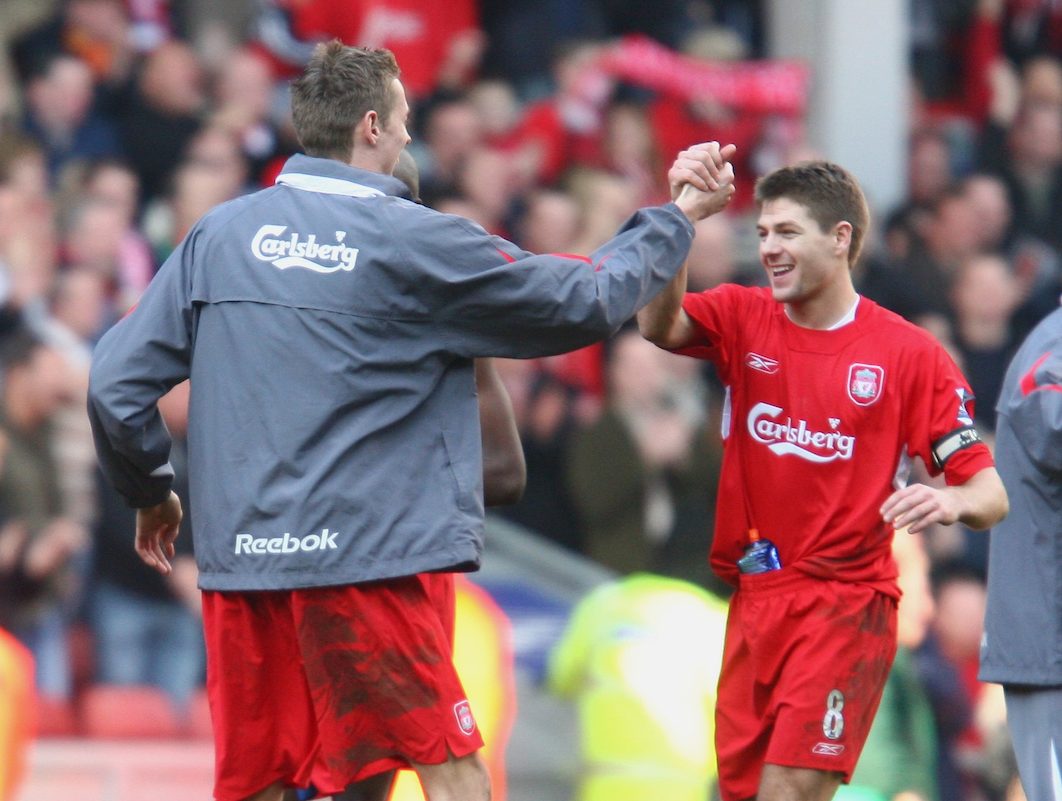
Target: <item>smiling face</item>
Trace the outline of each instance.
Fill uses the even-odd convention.
[[[794,321],[817,325],[819,315],[830,325],[837,320],[828,320],[836,308],[838,320],[846,311],[855,297],[848,262],[851,233],[851,224],[840,222],[824,231],[803,204],[784,196],[762,202],[758,226],[760,260],[766,271],[774,299],[787,305]]]

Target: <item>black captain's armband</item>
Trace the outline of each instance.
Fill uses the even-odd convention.
[[[942,469],[950,457],[959,451],[966,449],[982,441],[978,432],[972,424],[957,429],[945,435],[932,444],[932,453],[934,464],[938,469]]]

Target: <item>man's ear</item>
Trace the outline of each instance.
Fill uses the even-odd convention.
[[[847,252],[850,248],[852,239],[852,225],[846,221],[841,221],[835,227],[834,232],[835,246],[838,250]]]
[[[379,116],[375,110],[369,110],[362,118],[359,122],[356,131],[356,136],[370,144],[375,144],[380,132],[380,123]]]

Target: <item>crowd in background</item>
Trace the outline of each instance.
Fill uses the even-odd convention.
[[[722,98],[688,90],[691,83],[731,75],[764,56],[764,10],[757,0],[582,0],[547,4],[502,0],[264,0],[217,4],[184,0],[5,0],[0,39],[0,622],[32,647],[40,694],[69,700],[83,681],[158,683],[184,704],[203,679],[191,531],[179,538],[175,572],[164,579],[140,564],[132,550],[133,513],[97,476],[83,400],[93,342],[130,307],[190,225],[214,205],[271,182],[296,145],[288,117],[286,85],[316,41],[329,38],[395,50],[414,111],[412,150],[420,166],[424,203],[467,217],[535,252],[587,253],[610,237],[635,208],[667,200],[666,167],[681,146],[710,139],[736,143],[739,191],[728,213],[699,223],[690,263],[691,290],[726,282],[759,283],[751,189],[755,175],[816,153],[806,137],[798,73],[791,99],[747,94]],[[896,208],[874,208],[873,244],[856,270],[859,291],[932,331],[947,346],[974,386],[978,426],[990,439],[1003,370],[1022,335],[1058,303],[1062,272],[1062,7],[1050,0],[912,0],[911,111],[908,195]],[[545,537],[621,572],[651,571],[694,581],[722,594],[706,563],[720,458],[721,388],[706,363],[668,355],[627,329],[607,343],[548,360],[498,362],[513,403],[527,458],[528,486],[522,502],[500,513]],[[988,541],[955,525],[925,537],[934,601],[926,633],[910,646],[914,673],[931,706],[939,759],[927,800],[1002,798],[1013,772],[999,740],[1001,703],[976,677]],[[179,466],[188,399],[180,387],[163,404]],[[71,649],[70,630],[88,632],[94,655],[88,676]]]

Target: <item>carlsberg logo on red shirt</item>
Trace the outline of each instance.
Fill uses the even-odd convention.
[[[778,419],[784,409],[761,401],[750,410],[748,418],[748,431],[755,441],[765,444],[776,455],[792,455],[817,463],[825,463],[840,459],[851,459],[856,437],[841,433],[837,430],[817,431],[811,428],[806,420]],[[834,422],[837,418],[831,418],[831,426],[837,427],[840,421]]]

